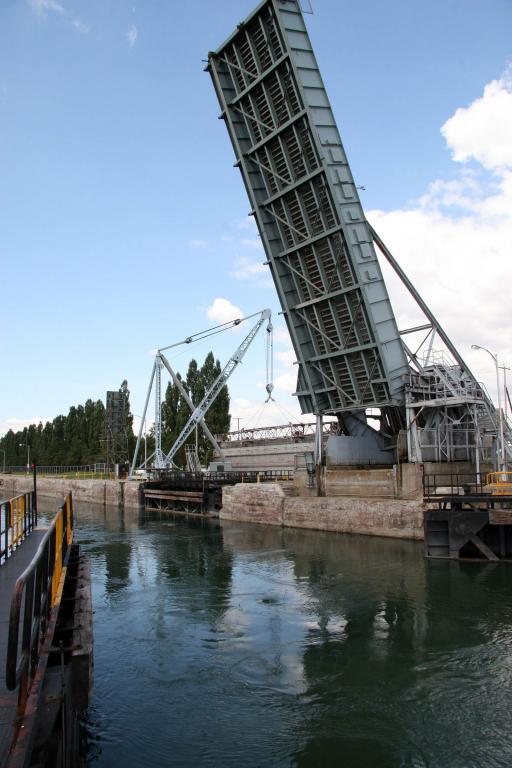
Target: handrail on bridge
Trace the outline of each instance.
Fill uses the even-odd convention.
[[[37,524],[37,508],[34,491],[30,491],[0,503],[0,564],[10,557]]]
[[[258,470],[237,470],[194,472],[190,472],[182,470],[160,469],[149,469],[150,481],[181,481],[185,482],[194,481],[202,483],[212,482],[227,483],[260,482],[279,481],[288,481],[293,480],[294,470],[290,469]]]
[[[53,608],[60,604],[63,582],[73,534],[73,512],[72,495],[69,493],[45,533],[31,562],[17,580],[14,588],[11,602],[6,663],[6,685],[9,690],[14,690],[19,686],[18,713],[24,711],[30,687],[36,671],[41,649]]]
[[[441,497],[458,496],[482,496],[505,495],[512,496],[512,472],[501,471],[491,473],[475,472],[425,474],[423,478],[423,496],[427,499],[433,499]]]

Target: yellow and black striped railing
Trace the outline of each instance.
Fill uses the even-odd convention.
[[[9,691],[19,687],[19,715],[23,712],[32,681],[37,668],[40,654],[47,637],[52,635],[53,631],[49,631],[50,626],[54,627],[61,599],[73,536],[73,509],[71,492],[66,497],[46,531],[31,562],[17,580],[12,595],[10,612],[6,667],[6,684]]]
[[[13,553],[37,524],[37,508],[35,498],[35,492],[31,491],[17,496],[0,503],[0,564],[4,563]]]

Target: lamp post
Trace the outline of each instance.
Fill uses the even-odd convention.
[[[508,417],[508,403],[507,405],[508,398],[507,383],[506,372],[512,369],[504,364],[499,368],[503,371],[503,381],[504,403],[504,409],[505,423],[507,423]]]
[[[506,471],[505,447],[504,442],[503,415],[501,405],[501,398],[499,374],[498,354],[492,352],[486,348],[479,345],[471,345],[472,350],[481,350],[485,351],[490,355],[494,362],[496,371],[497,390],[498,406],[499,426],[500,433],[499,438],[499,456],[500,454],[499,469],[502,471]]]
[[[20,443],[18,447],[22,447],[26,446],[27,448],[27,462],[26,469],[28,474],[30,467],[30,447],[28,443],[29,442],[25,443]]]

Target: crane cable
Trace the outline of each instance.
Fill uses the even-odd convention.
[[[252,318],[262,314],[262,312],[260,311],[244,317],[231,320],[193,334],[182,340],[166,346],[161,347],[157,350],[160,352],[184,344],[189,344],[194,342],[201,341],[212,336],[235,327]],[[272,328],[271,323],[269,319],[269,323]]]
[[[270,317],[267,326],[267,332],[265,340],[266,379],[266,389],[268,396],[265,402],[275,401],[272,396],[272,392],[274,388],[273,379],[273,326]]]

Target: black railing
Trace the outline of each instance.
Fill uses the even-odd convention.
[[[4,563],[7,558],[12,554],[37,524],[37,508],[34,490],[17,496],[0,503],[0,564]]]
[[[425,498],[433,498],[457,496],[476,496],[488,493],[486,489],[487,473],[436,473],[434,474],[426,474],[423,478],[423,494]]]
[[[237,471],[239,470],[219,472],[188,472],[176,470],[150,470],[150,479],[158,481],[169,481],[173,482],[186,483],[190,481],[197,483],[205,482],[212,483],[226,484],[265,482],[280,480],[286,481],[293,480],[293,470]]]
[[[6,684],[9,690],[14,690],[19,687],[18,715],[24,711],[28,694],[37,666],[41,649],[52,613],[53,608],[58,609],[62,585],[63,570],[66,565],[72,541],[73,527],[73,512],[72,497],[70,493],[64,501],[42,539],[34,557],[29,565],[16,581],[11,601],[6,664]]]

